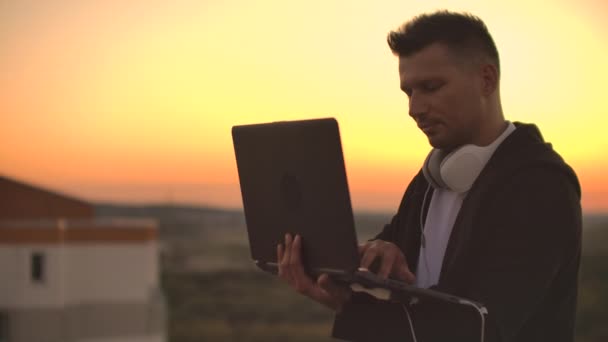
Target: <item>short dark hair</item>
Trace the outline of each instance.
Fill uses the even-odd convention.
[[[389,33],[387,39],[388,44],[394,54],[398,56],[409,56],[434,43],[444,43],[451,51],[467,54],[481,53],[492,60],[496,65],[498,71],[500,72],[500,65],[498,52],[495,44],[485,24],[480,18],[468,13],[459,13],[443,10],[428,14],[423,14],[415,17],[401,26],[396,30]]]

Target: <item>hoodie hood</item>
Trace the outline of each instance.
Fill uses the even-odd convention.
[[[494,169],[503,176],[501,178],[513,176],[515,173],[524,172],[532,168],[549,168],[563,173],[576,189],[579,199],[581,196],[581,187],[575,172],[552,147],[551,144],[545,141],[540,131],[536,125],[518,122],[513,122],[516,127],[514,132],[509,135],[497,149],[488,164],[490,169]],[[519,156],[517,158],[508,157],[513,155]]]

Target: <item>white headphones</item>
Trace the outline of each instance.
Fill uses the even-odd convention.
[[[422,170],[425,177],[430,184],[435,188],[444,188],[459,193],[463,193],[469,191],[475,181],[496,149],[516,128],[514,124],[507,121],[508,125],[501,135],[490,144],[486,146],[479,146],[471,144],[462,146],[449,153],[440,149],[432,149],[425,160]]]
[[[493,152],[494,148],[492,148],[497,141],[488,146],[482,147],[474,145],[465,145],[449,153],[439,149],[432,149],[425,160],[422,170],[425,177],[430,184],[435,188],[444,188],[459,193],[467,192],[471,187],[475,181]]]

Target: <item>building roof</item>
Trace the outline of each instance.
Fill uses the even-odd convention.
[[[61,244],[138,243],[158,239],[158,224],[156,220],[126,218],[100,219],[94,217],[94,209],[93,205],[85,201],[53,191],[5,177],[0,175],[0,245],[29,244]]]
[[[94,207],[88,202],[44,188],[28,184],[0,175],[0,220],[31,219],[48,219],[71,218],[92,218],[94,215]]]

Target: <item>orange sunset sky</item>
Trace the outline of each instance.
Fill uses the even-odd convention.
[[[430,146],[407,113],[407,98],[399,89],[396,60],[384,41],[387,33],[418,13],[444,8],[469,11],[483,18],[492,33],[501,54],[503,109],[508,120],[538,123],[545,137],[577,171],[583,188],[583,207],[587,212],[608,211],[608,179],[602,174],[608,170],[608,103],[607,99],[608,64],[608,2],[602,0],[562,1],[388,1],[276,0],[70,1],[5,0],[0,2],[0,174],[94,201],[191,203],[236,208],[242,207],[230,132],[231,125],[261,122],[333,116],[339,120],[354,210],[396,210],[405,187],[427,155]]]

